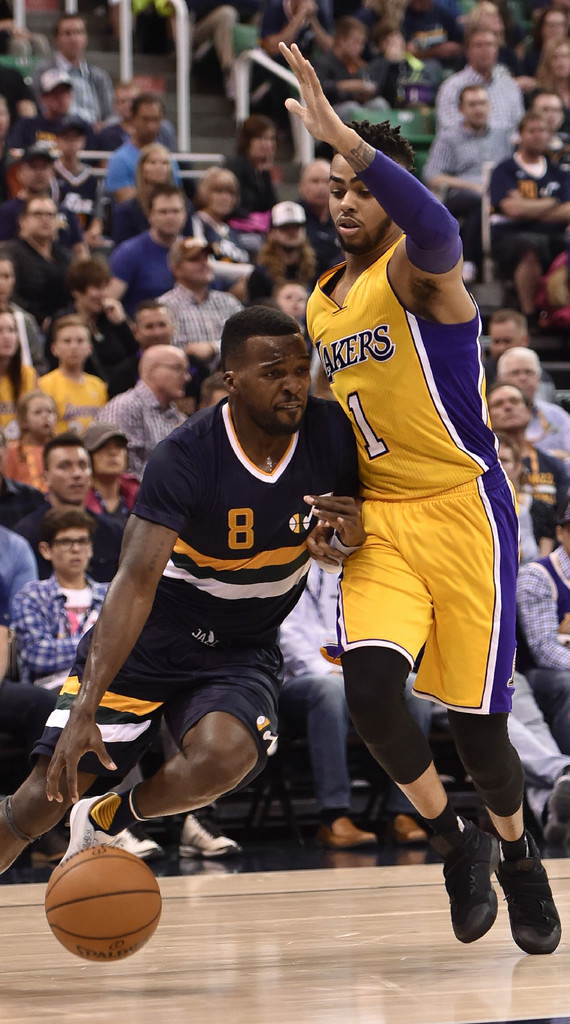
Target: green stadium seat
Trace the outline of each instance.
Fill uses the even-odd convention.
[[[257,27],[245,24],[237,23],[233,29],[233,44],[235,57],[247,50],[253,49],[259,45],[259,33]]]
[[[2,55],[0,58],[0,65],[18,71],[27,83],[30,82],[35,68],[41,59],[38,57],[27,58],[10,55]]]

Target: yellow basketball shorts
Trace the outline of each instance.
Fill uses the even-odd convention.
[[[367,539],[361,548],[346,560],[339,587],[337,655],[361,646],[386,646],[402,653],[412,667],[425,644],[414,692],[456,710],[482,714],[510,710],[515,649],[516,581],[518,562],[518,523],[514,497],[501,468],[496,467],[474,481],[434,497],[404,501],[365,500],[363,514]]]

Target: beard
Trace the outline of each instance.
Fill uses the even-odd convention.
[[[352,242],[351,240],[345,241],[339,231],[335,229],[342,249],[347,253],[354,255],[365,255],[373,251],[380,246],[388,232],[393,222],[391,218],[386,215],[375,230],[373,232],[366,230],[361,240]]]

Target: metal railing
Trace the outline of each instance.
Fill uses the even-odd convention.
[[[190,148],[190,64],[192,40],[191,21],[185,0],[170,0],[175,13],[176,88],[177,98],[177,143],[180,150],[187,152]],[[119,54],[121,79],[130,80],[133,76],[133,37],[131,0],[120,0],[120,17]],[[72,2],[77,0],[66,0],[66,4]]]
[[[261,47],[254,47],[239,54],[234,63],[234,75],[236,95],[235,106],[235,116],[238,124],[242,122],[249,116],[250,108],[250,89],[251,69],[253,64],[260,66],[285,82],[298,93],[299,89],[296,77],[291,71],[272,59]],[[289,116],[291,132],[293,140],[296,161],[304,167],[314,159],[314,141],[298,117],[290,112]]]
[[[170,0],[175,13],[176,88],[177,96],[177,146],[182,151],[189,151],[191,135],[190,128],[190,78],[192,35],[192,23],[185,0]],[[133,76],[133,29],[132,0],[119,0],[119,54],[120,76],[121,80],[130,80]],[[25,0],[13,0],[13,13],[16,26],[23,29],[26,25],[26,17]],[[78,13],[78,0],[64,0],[65,13],[72,15]]]
[[[199,179],[210,166],[215,165],[222,166],[225,157],[220,153],[172,152],[169,156],[179,164],[180,175],[182,179]],[[89,161],[97,160],[103,163],[98,166],[91,166],[90,170],[97,177],[104,177],[107,173],[106,163],[112,155],[110,151],[94,150],[86,150],[79,154],[80,158]],[[200,167],[191,167],[184,169],[184,164],[196,164]]]

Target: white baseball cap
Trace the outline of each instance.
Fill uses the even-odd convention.
[[[304,225],[306,222],[306,216],[305,211],[301,205],[295,202],[289,201],[283,201],[273,206],[271,213],[271,223],[272,227],[282,227],[288,225]]]

